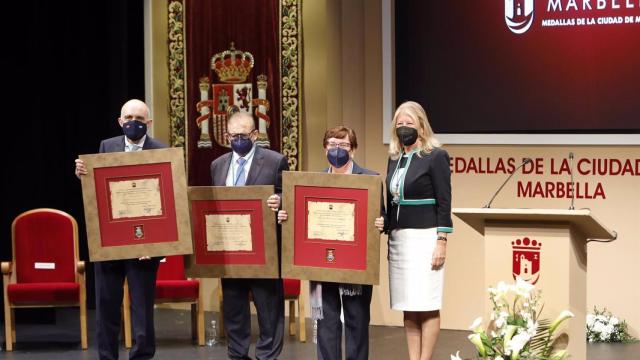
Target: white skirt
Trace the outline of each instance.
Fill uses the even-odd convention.
[[[397,229],[392,231],[389,237],[389,268],[391,308],[395,310],[408,311],[432,311],[441,309],[442,302],[444,275],[444,266],[437,270],[431,270],[432,255],[437,243],[437,232],[435,227],[427,229]]]

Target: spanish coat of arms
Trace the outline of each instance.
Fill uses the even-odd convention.
[[[211,70],[216,73],[217,77],[220,82],[211,84],[208,76],[201,77],[199,82],[200,100],[197,104],[197,110],[200,114],[196,121],[200,131],[200,137],[198,143],[198,148],[212,148],[212,139],[218,146],[230,147],[226,134],[226,122],[229,116],[235,112],[242,111],[254,114],[258,119],[257,129],[259,133],[256,145],[268,148],[270,147],[267,131],[271,121],[267,114],[269,110],[269,102],[266,97],[267,91],[267,76],[262,74],[256,77],[257,93],[257,99],[253,94],[253,84],[247,80],[254,65],[254,59],[252,53],[236,50],[232,41],[229,49],[216,54],[211,59]]]

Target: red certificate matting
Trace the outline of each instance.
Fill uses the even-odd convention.
[[[230,264],[228,265],[265,265],[264,242],[264,235],[262,205],[262,201],[258,200],[220,200],[216,201],[208,200],[196,200],[191,202],[192,210],[192,219],[194,246],[194,254],[196,264],[218,265]],[[212,214],[229,214],[233,215],[248,214],[251,218],[251,229],[252,251],[211,251],[207,250],[206,227],[205,216]]]
[[[263,186],[240,186],[236,187],[214,186],[189,187],[188,193],[191,210],[191,217],[193,237],[194,254],[188,257],[186,264],[186,272],[189,277],[214,278],[279,278],[278,246],[276,235],[276,220],[275,213],[267,206],[266,199],[274,193],[274,185]],[[250,215],[250,222],[251,246],[250,250],[209,250],[207,242],[207,215]],[[247,230],[244,226],[239,228]]]
[[[283,223],[282,232],[282,277],[331,282],[365,284],[379,284],[379,254],[380,233],[375,227],[374,222],[376,217],[380,216],[381,189],[381,176],[369,175],[336,174],[286,171],[283,174],[283,208],[288,214],[288,220]]]
[[[368,194],[366,189],[348,189],[328,187],[304,186],[295,186],[295,216],[297,220],[294,225],[295,236],[294,241],[294,264],[300,266],[328,267],[337,269],[366,270],[367,250],[366,244],[367,240],[367,198]],[[307,234],[308,222],[308,204],[310,202],[351,203],[355,205],[355,215],[354,222],[355,237],[354,241],[344,241],[317,239],[309,239]],[[329,254],[330,260],[326,259]]]
[[[98,210],[101,243],[103,247],[177,241],[178,233],[173,195],[172,171],[170,162],[149,164],[133,166],[124,166],[97,168],[94,171],[95,187]],[[112,215],[112,209],[110,187],[111,183],[121,181],[131,181],[157,178],[159,182],[162,215],[129,217],[114,219]]]

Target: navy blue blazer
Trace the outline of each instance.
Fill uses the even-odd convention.
[[[437,147],[427,154],[414,154],[404,177],[404,187],[402,203],[393,202],[393,196],[390,191],[392,178],[399,161],[402,161],[399,166],[404,168],[407,157],[396,160],[389,159],[387,171],[386,185],[387,189],[387,217],[385,221],[385,230],[389,232],[397,228],[428,228],[437,227],[437,231],[451,233],[453,229],[451,214],[451,182],[450,159],[446,150]]]
[[[118,136],[103,140],[100,145],[99,151],[100,153],[117,152],[121,152],[125,150],[125,135]],[[153,139],[148,134],[143,145],[143,150],[167,148],[167,146],[160,141]]]

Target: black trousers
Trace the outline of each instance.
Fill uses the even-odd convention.
[[[252,359],[248,355],[251,342],[251,324],[249,295],[250,291],[257,311],[259,330],[259,336],[256,346],[256,360],[269,360],[276,359],[282,350],[284,329],[284,299],[282,279],[222,279],[223,299],[223,312],[226,336],[228,341],[228,358],[234,360]]]
[[[347,360],[368,360],[369,346],[369,336],[370,306],[372,295],[372,285],[362,285],[362,295],[351,296],[347,295],[340,296],[339,289],[340,283],[322,282],[322,301],[323,319],[318,321],[317,332],[317,354],[319,360],[342,360],[342,323],[340,319],[341,309],[343,309],[345,326],[345,351]]]
[[[148,260],[141,260],[133,259],[97,262],[95,264],[96,308],[97,335],[99,358],[107,360],[117,359],[119,348],[119,335],[121,327],[121,307],[123,299],[123,289],[125,276],[128,280],[131,303],[131,311],[134,345],[129,353],[129,359],[152,359],[155,353],[154,312],[154,302],[157,270],[159,265],[159,259],[155,258]]]

